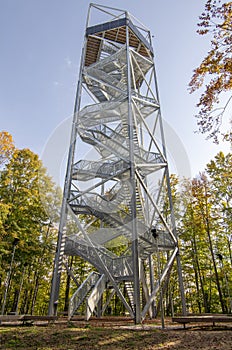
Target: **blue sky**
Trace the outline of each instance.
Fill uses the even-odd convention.
[[[0,112],[1,130],[5,130],[11,133],[18,148],[27,147],[41,156],[57,129],[59,137],[65,138],[64,145],[68,139],[69,118],[72,114],[79,67],[79,63],[89,1],[80,0],[1,0],[0,25],[1,58],[0,73]],[[132,14],[148,27],[154,36],[153,40],[162,114],[167,124],[178,137],[186,153],[190,163],[192,176],[203,170],[206,163],[215,156],[219,150],[229,151],[228,145],[215,146],[211,141],[205,141],[205,136],[194,133],[197,128],[195,119],[197,95],[189,95],[187,88],[194,68],[199,64],[209,48],[208,40],[196,34],[198,17],[204,9],[204,0],[199,0],[100,0],[95,3],[128,10]],[[57,157],[57,162],[63,161],[63,168],[66,159]],[[44,162],[49,169],[49,159]]]

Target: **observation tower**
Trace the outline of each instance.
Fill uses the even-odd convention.
[[[94,313],[101,299],[100,315],[103,315],[115,292],[121,301],[127,314],[138,324],[148,315],[154,317],[156,300],[162,298],[162,291],[169,278],[174,261],[176,260],[182,304],[182,312],[186,312],[178,244],[171,194],[169,174],[154,61],[154,54],[149,30],[126,11],[90,3],[82,52],[73,119],[58,238],[53,275],[49,311],[50,315],[56,313],[62,269],[65,256],[79,256],[92,265],[93,270],[77,289],[70,300],[69,311],[70,319],[84,302],[86,306],[86,320]],[[68,233],[68,223],[71,219],[74,227],[72,234]],[[68,271],[75,281],[72,271],[67,267]]]

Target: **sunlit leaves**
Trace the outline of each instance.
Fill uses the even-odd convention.
[[[202,61],[199,67],[195,69],[189,85],[191,93],[199,89],[204,86],[205,90],[201,94],[197,107],[199,107],[199,112],[197,116],[197,122],[200,132],[208,134],[208,136],[213,138],[215,142],[218,142],[218,135],[220,130],[222,119],[227,108],[231,101],[232,77],[232,2],[224,2],[220,0],[207,0],[205,7],[205,12],[200,16],[200,20],[198,33],[201,35],[210,35],[211,39],[211,48],[207,55]],[[218,108],[216,107],[220,100],[222,93],[227,93],[227,102]]]
[[[60,192],[55,186],[51,180],[37,155],[28,149],[14,149],[2,168],[0,180],[0,243],[1,260],[0,278],[4,281],[8,270],[11,257],[14,238],[19,239],[15,253],[11,279],[11,290],[8,296],[6,307],[13,309],[16,307],[19,294],[21,293],[20,309],[24,312],[33,311],[42,280],[45,287],[44,291],[48,294],[43,296],[48,299],[51,276],[51,268],[54,255],[54,243],[56,234],[56,230],[55,226],[59,219],[60,197]],[[18,292],[24,277],[25,279],[21,292]]]
[[[0,167],[4,165],[10,158],[14,150],[14,142],[12,137],[9,133],[5,131],[1,131],[0,134]]]
[[[181,220],[180,230],[181,234],[181,247],[184,277],[186,282],[187,296],[187,302],[191,307],[193,312],[218,312],[230,310],[229,296],[229,291],[232,281],[230,277],[232,264],[231,247],[232,242],[231,238],[232,222],[232,158],[231,154],[225,155],[220,151],[214,159],[207,164],[205,173],[200,175],[192,180],[184,180],[182,187],[182,199],[185,212]],[[218,253],[223,258],[222,263],[218,258]]]

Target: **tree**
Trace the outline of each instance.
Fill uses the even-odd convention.
[[[38,294],[39,287],[42,283],[46,285],[44,299],[49,292],[49,288],[52,262],[54,254],[54,234],[56,230],[54,223],[58,209],[53,209],[53,216],[47,209],[53,206],[53,201],[57,206],[56,199],[56,194],[57,190],[49,177],[38,156],[28,149],[17,150],[16,148],[1,174],[0,190],[1,202],[7,210],[6,210],[1,223],[0,239],[1,238],[0,246],[2,262],[1,267],[1,274],[3,281],[7,274],[12,250],[12,243],[15,238],[19,239],[15,253],[14,264],[12,271],[11,282],[8,294],[7,309],[13,311],[18,309],[19,299],[21,300],[19,309],[23,312],[33,312]],[[24,297],[20,298],[20,293]]]
[[[225,308],[218,271],[216,262],[215,249],[215,241],[213,235],[216,235],[217,227],[215,217],[212,208],[215,198],[212,194],[212,190],[208,178],[203,173],[199,180],[194,180],[195,189],[202,197],[198,202],[199,217],[200,215],[203,222],[203,226],[205,231],[208,242],[209,252],[211,256],[212,265],[214,272],[215,277],[215,281],[217,288],[222,311],[223,313],[226,311]]]
[[[207,173],[210,177],[203,173],[193,180],[185,180],[182,187],[182,206],[186,209],[182,217],[180,230],[181,250],[187,302],[192,312],[229,312],[231,303],[230,294],[230,272],[231,268],[230,261],[230,245],[231,211],[231,189],[229,185],[231,178],[231,155],[224,156],[221,151],[207,166]]]
[[[180,230],[181,234],[180,236],[181,240],[181,253],[183,265],[183,273],[185,277],[186,298],[190,309],[193,312],[199,312],[201,313],[204,308],[204,312],[210,312],[210,300],[208,291],[209,289],[206,284],[207,278],[211,272],[210,263],[208,257],[208,244],[205,238],[204,220],[202,219],[201,210],[199,214],[199,202],[201,203],[204,197],[198,187],[197,179],[194,180],[185,180],[182,185],[182,204],[185,209],[185,211],[182,217]]]
[[[14,142],[12,137],[9,133],[5,131],[1,131],[0,134],[0,168],[9,160],[14,150]]]
[[[198,33],[201,35],[211,35],[211,48],[207,55],[203,60],[198,68],[196,68],[189,84],[191,93],[201,88],[205,83],[205,91],[201,94],[200,99],[197,105],[200,109],[197,116],[198,122],[197,122],[200,132],[209,134],[208,137],[212,137],[215,142],[218,142],[218,137],[223,116],[228,106],[232,99],[231,91],[232,87],[232,2],[225,2],[221,0],[207,0],[205,6],[205,10],[199,18],[200,20]],[[223,92],[228,94],[224,106],[216,108],[215,106],[219,103],[219,97],[221,97]],[[231,134],[226,135],[230,138]]]
[[[232,178],[232,154],[223,155],[223,152],[219,152],[216,156],[214,160],[210,161],[207,165],[206,170],[209,175],[211,179],[212,189],[214,192],[217,199],[214,206],[217,211],[218,220],[220,221],[220,231],[226,240],[222,244],[221,250],[227,246],[228,252],[227,250],[226,255],[232,268],[231,238],[232,224],[232,218],[231,214],[232,210],[232,184],[231,186]]]
[[[1,177],[1,169],[3,169],[5,164],[9,161],[12,154],[14,150],[14,142],[12,137],[9,133],[5,131],[1,131],[0,134],[0,179]],[[2,199],[0,199],[0,231],[2,235],[6,233],[5,231],[4,233],[4,223],[7,217],[7,216],[9,209],[9,205],[5,203],[2,202]],[[0,253],[2,253],[3,245],[0,248]]]
[[[217,250],[216,254],[218,259],[218,265],[220,266],[220,270],[224,296],[226,297],[227,303],[227,308],[230,312],[232,308],[231,282],[232,283],[230,276],[231,276],[232,259],[232,233],[231,235],[232,227],[232,188],[231,184],[232,180],[232,154],[225,155],[221,152],[219,152],[214,159],[207,165],[206,169],[211,181],[211,187],[216,199],[214,202],[214,211],[218,221],[217,238],[216,246]]]

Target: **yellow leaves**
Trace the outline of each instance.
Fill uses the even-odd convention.
[[[0,132],[0,166],[4,164],[10,157],[14,150],[14,142],[12,137],[8,132],[4,131]]]
[[[4,230],[3,229],[3,225],[5,220],[6,220],[8,212],[9,212],[10,206],[8,204],[2,203],[0,201],[0,233],[1,233],[0,237],[3,238],[1,237]]]

